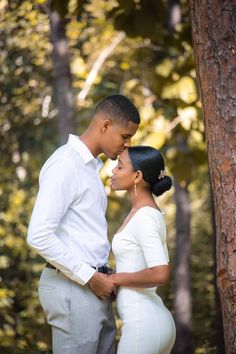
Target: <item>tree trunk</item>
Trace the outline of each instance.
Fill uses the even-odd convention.
[[[174,183],[175,189],[176,217],[176,250],[175,263],[174,286],[174,314],[177,332],[176,341],[174,349],[174,353],[181,354],[188,354],[192,353],[191,334],[192,303],[190,273],[190,255],[191,251],[190,228],[190,208],[189,195],[187,187],[182,187],[175,179]]]
[[[70,58],[69,51],[66,34],[66,18],[61,18],[59,14],[56,10],[52,10],[49,15],[50,19],[51,39],[53,46],[52,58],[53,62],[53,73],[54,77],[55,91],[56,103],[58,111],[58,123],[59,139],[61,144],[65,143],[68,137],[68,134],[74,132],[75,130],[76,123],[74,107],[74,102],[72,88],[72,78],[70,68]]]
[[[211,214],[213,235],[212,239],[213,259],[214,260],[213,267],[213,274],[214,278],[213,279],[215,291],[215,307],[216,311],[215,322],[215,341],[217,350],[217,354],[225,354],[224,345],[224,335],[223,330],[222,315],[220,299],[218,290],[217,285],[216,264],[216,235],[215,218],[215,214],[214,207],[212,190],[211,185],[211,180],[210,182],[210,192]]]
[[[217,281],[222,307],[226,354],[236,354],[236,224],[236,210],[235,206],[236,194],[235,178],[236,174],[236,119],[236,37],[236,1],[228,0],[190,0],[191,17],[193,42],[196,60],[198,80],[200,89],[204,118],[210,170],[212,183],[216,223],[216,237]]]

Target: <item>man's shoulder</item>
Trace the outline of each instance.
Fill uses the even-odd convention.
[[[60,147],[54,151],[51,155],[45,162],[41,169],[41,174],[43,173],[51,167],[53,167],[60,170],[60,168],[64,169],[65,167],[68,168],[78,168],[78,165],[80,165],[80,159],[81,161],[79,154],[75,153],[77,152],[67,144]]]
[[[68,143],[56,149],[46,161],[45,164],[50,161],[55,161],[53,160],[60,161],[66,160],[69,162],[73,163],[77,163],[82,161],[80,154],[69,144]]]

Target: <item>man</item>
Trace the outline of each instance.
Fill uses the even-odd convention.
[[[91,123],[81,137],[70,135],[68,143],[56,150],[43,166],[39,178],[40,187],[30,222],[27,239],[30,246],[34,248],[48,263],[42,273],[39,284],[39,297],[48,322],[52,327],[53,354],[114,354],[115,322],[112,312],[110,295],[116,292],[114,284],[107,276],[107,263],[110,247],[107,237],[107,226],[105,215],[107,204],[107,200],[103,185],[99,176],[99,170],[102,164],[98,156],[102,152],[109,158],[114,159],[128,146],[140,123],[139,113],[130,100],[121,95],[112,95],[104,99],[96,106]]]

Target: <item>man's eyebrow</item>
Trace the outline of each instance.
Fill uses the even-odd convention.
[[[123,133],[123,135],[129,137],[133,137],[133,135],[128,133]]]

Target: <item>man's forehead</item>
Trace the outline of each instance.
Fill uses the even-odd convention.
[[[137,130],[139,126],[139,125],[133,122],[129,121],[128,124],[121,124],[120,126],[121,128],[124,132],[125,133],[131,136],[134,135]]]

